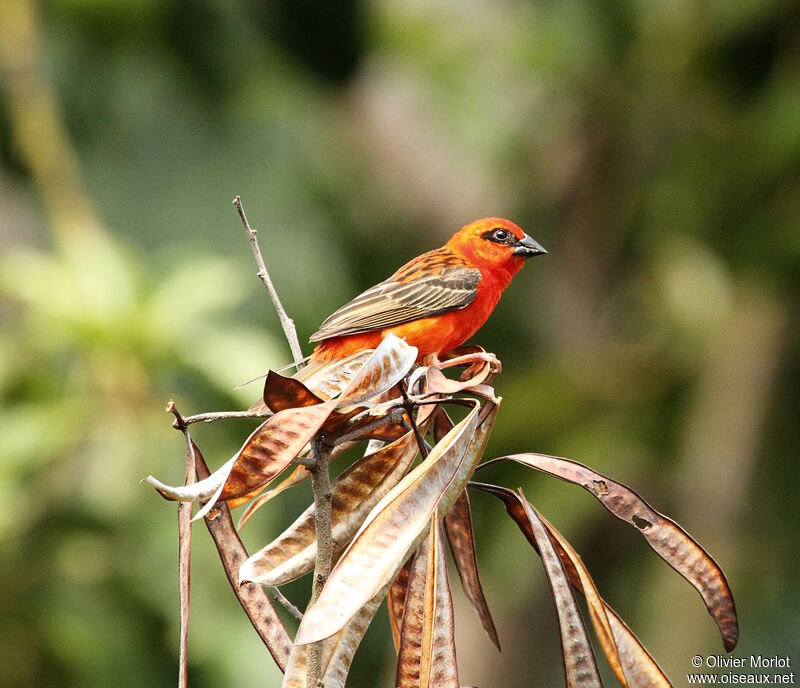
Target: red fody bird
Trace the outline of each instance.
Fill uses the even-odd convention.
[[[432,354],[436,356],[450,351],[474,335],[486,321],[496,306],[502,293],[528,258],[548,252],[514,223],[504,218],[490,217],[475,221],[463,227],[443,246],[416,257],[397,270],[391,277],[367,290],[329,316],[309,340],[319,344],[311,355],[310,364],[321,364],[341,359],[365,349],[375,349],[390,332],[419,350],[419,359]]]

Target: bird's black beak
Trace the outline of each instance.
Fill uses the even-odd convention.
[[[513,254],[521,257],[525,259],[538,255],[547,254],[547,251],[537,242],[525,233],[523,239],[519,240],[513,250]]]

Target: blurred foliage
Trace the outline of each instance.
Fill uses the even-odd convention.
[[[626,0],[540,2],[221,2],[214,0],[5,0],[0,8],[0,409],[0,544],[0,685],[16,686],[173,685],[178,661],[175,511],[137,483],[150,471],[181,480],[183,444],[161,409],[173,394],[184,412],[242,407],[258,394],[257,386],[234,392],[233,386],[289,359],[230,201],[241,194],[279,291],[303,338],[335,307],[473,218],[497,213],[515,219],[551,252],[525,268],[478,339],[506,364],[496,387],[505,398],[489,454],[533,449],[572,457],[630,484],[699,539],[726,570],[742,617],[741,654],[789,654],[798,632],[798,516],[796,506],[800,364],[797,321],[800,290],[800,11],[786,0],[645,3]],[[602,593],[631,624],[678,685],[693,655],[721,652],[714,628],[695,596],[583,494],[511,467],[487,477],[516,486],[574,543],[592,570]],[[560,685],[557,636],[538,564],[493,503],[475,498],[479,554],[504,653],[489,649],[463,604],[457,608],[462,681],[479,685]],[[204,532],[196,531],[189,668],[195,685],[277,684],[277,674],[229,591]],[[355,661],[353,685],[392,671],[386,616],[379,615]],[[311,495],[300,488],[261,512],[243,534],[250,549],[278,531]],[[205,428],[198,440],[214,466],[229,457],[249,431],[242,423]]]

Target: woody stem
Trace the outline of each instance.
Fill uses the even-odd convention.
[[[314,571],[311,596],[308,607],[316,602],[331,572],[334,544],[332,534],[332,519],[331,512],[332,492],[329,468],[329,452],[321,437],[317,436],[312,442],[312,456],[313,464],[310,469],[314,501],[314,520],[317,539],[317,553]],[[322,686],[322,641],[308,645],[306,667],[307,665],[306,684],[309,688]]]
[[[245,214],[240,197],[237,195],[233,201],[249,239],[258,268],[258,276],[266,288],[278,315],[293,357],[297,370],[304,366],[302,353],[293,320],[287,315],[269,275],[257,239],[257,231],[251,227]]]

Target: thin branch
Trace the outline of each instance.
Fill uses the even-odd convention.
[[[400,391],[404,401],[403,405],[407,412],[410,423],[413,430],[420,453],[423,459],[427,458],[429,454],[428,447],[416,423],[412,412],[415,406],[414,402],[410,400],[404,388],[402,382],[399,386]]]
[[[235,419],[262,418],[271,416],[272,412],[262,413],[264,412],[241,411],[224,411],[222,412],[210,412],[193,415],[183,418],[182,422],[187,426],[198,422],[209,423],[215,422],[221,420]],[[175,420],[172,425],[177,429],[181,429]]]
[[[327,450],[319,435],[312,442],[312,457],[315,461],[314,466],[310,469],[314,499],[314,520],[317,539],[317,553],[309,607],[316,602],[330,574],[332,563],[334,544],[332,534],[332,519],[331,512],[332,492]],[[307,663],[306,686],[310,688],[322,687],[322,640],[307,646]]]
[[[178,575],[180,606],[179,674],[178,688],[188,688],[188,635],[190,603],[191,524],[192,508],[191,503],[178,503]],[[187,425],[171,399],[166,410],[175,416],[175,426],[183,432],[186,443],[186,462],[185,485],[196,482],[196,459],[195,448],[190,436]]]
[[[289,318],[272,283],[260,250],[257,238],[257,231],[251,227],[246,217],[240,197],[237,195],[233,201],[249,239],[258,268],[258,276],[267,289],[278,315],[293,357],[297,370],[302,369],[304,358],[300,346],[293,320]]]
[[[332,446],[336,447],[347,442],[359,441],[366,438],[372,432],[386,425],[393,424],[401,425],[404,421],[406,413],[405,409],[401,406],[394,408],[388,413],[362,425],[340,435],[332,442]]]
[[[269,586],[273,594],[274,599],[287,609],[292,616],[301,621],[303,618],[303,614],[299,610],[282,592],[277,586]]]

